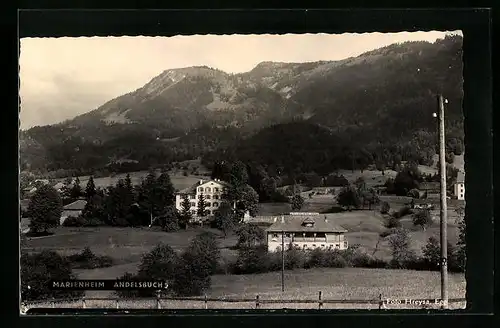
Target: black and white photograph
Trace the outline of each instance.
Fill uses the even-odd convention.
[[[462,309],[466,307],[466,249],[462,31],[404,31],[391,33],[178,35],[174,36],[25,37],[20,39],[19,62],[19,142],[20,312],[38,308],[116,309],[255,309],[373,309]],[[117,281],[128,288],[93,288],[101,281]],[[72,288],[79,284],[90,288]]]

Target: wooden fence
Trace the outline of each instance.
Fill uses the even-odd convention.
[[[59,299],[31,302],[23,302],[22,307],[24,311],[31,308],[90,308],[97,309],[101,308],[132,309],[229,309],[281,309],[285,308],[292,309],[340,309],[344,308],[357,309],[426,309],[442,308],[437,299],[397,299],[388,301],[380,294],[377,299],[346,299],[342,300],[328,299],[323,299],[321,290],[317,299],[263,299],[258,295],[254,298],[225,298],[199,297],[165,297],[128,299],[115,297],[97,298]],[[448,301],[448,309],[465,309],[466,298],[455,298]]]

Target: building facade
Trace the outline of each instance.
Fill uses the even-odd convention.
[[[330,221],[318,213],[291,213],[289,215],[276,218],[274,223],[266,230],[268,251],[271,252],[280,251],[283,243],[285,250],[290,248],[290,246],[304,250],[310,250],[318,248],[327,250],[336,249],[343,250],[348,248],[348,242],[345,236],[347,230],[334,224]]]
[[[218,179],[212,180],[201,180],[192,186],[176,193],[175,203],[177,211],[182,211],[182,203],[186,195],[190,202],[190,210],[193,217],[197,217],[198,213],[198,203],[201,195],[204,195],[206,214],[208,216],[213,215],[222,203],[222,198],[225,188],[227,188],[228,184]]]
[[[456,184],[455,182],[454,187],[454,196],[459,200],[465,200],[465,174],[462,172],[458,172]]]

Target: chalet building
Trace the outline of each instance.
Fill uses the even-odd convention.
[[[440,197],[440,182],[422,182],[419,187],[420,197],[421,198],[426,198],[435,199]]]
[[[457,177],[456,183],[454,185],[454,196],[459,200],[465,200],[465,173],[461,171],[459,171]]]
[[[336,249],[343,250],[348,248],[348,243],[345,237],[346,229],[336,225],[318,213],[290,213],[290,215],[275,218],[274,223],[266,230],[268,250],[270,252],[280,251],[283,241],[285,249],[290,248],[290,244],[299,249],[310,250],[318,248],[323,249]]]
[[[80,199],[76,201],[66,205],[63,207],[63,211],[61,215],[60,222],[61,226],[63,224],[65,220],[69,217],[77,217],[81,215],[83,210],[84,209],[87,202],[87,201],[83,199]]]
[[[213,215],[222,203],[222,196],[224,191],[230,184],[215,178],[214,180],[201,180],[189,187],[176,193],[176,200],[175,204],[178,211],[182,211],[182,203],[185,196],[187,196],[191,204],[190,210],[193,217],[197,217],[198,203],[201,195],[204,195],[206,213],[208,216]]]

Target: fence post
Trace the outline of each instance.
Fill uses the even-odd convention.
[[[86,308],[86,304],[85,295],[82,299],[82,308],[85,309]]]
[[[160,293],[158,293],[157,296],[156,301],[157,299],[157,309],[161,309],[161,304]]]
[[[382,294],[379,294],[379,309],[382,309],[383,303],[382,298]]]
[[[55,308],[55,301],[53,301],[51,302],[52,308]]]
[[[256,308],[258,309],[260,305],[259,302],[259,295],[256,295]]]
[[[319,291],[319,309],[321,309],[323,304],[322,301],[322,293],[323,292]]]
[[[205,309],[208,309],[207,299],[207,295],[205,293],[204,298]]]
[[[116,309],[119,309],[119,303],[117,298],[116,301]]]

